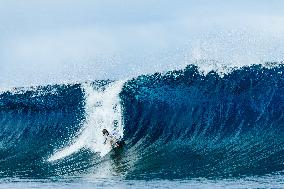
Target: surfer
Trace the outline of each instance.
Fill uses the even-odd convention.
[[[105,144],[109,143],[112,147],[113,148],[117,148],[122,147],[122,146],[124,143],[124,141],[117,137],[117,136],[114,131],[112,134],[109,133],[107,129],[103,129],[102,131],[103,135],[105,138],[104,144]]]

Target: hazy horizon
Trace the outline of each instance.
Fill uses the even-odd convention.
[[[235,2],[221,1],[164,1],[160,0],[136,1],[95,1],[87,0],[72,2],[66,0],[60,1],[42,1],[30,0],[22,2],[13,0],[11,1],[0,1],[0,29],[1,33],[0,40],[0,88],[55,83],[70,82],[101,79],[115,79],[132,77],[141,74],[180,68],[197,60],[204,59],[220,61],[221,63],[235,66],[268,61],[282,61],[284,56],[284,15],[283,10],[284,2],[278,1],[239,1]]]

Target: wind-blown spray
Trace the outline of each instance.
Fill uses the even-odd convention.
[[[111,146],[103,144],[104,140],[102,133],[102,131],[104,128],[110,131],[115,131],[119,137],[123,138],[123,128],[121,110],[121,106],[120,102],[119,93],[121,91],[124,81],[120,81],[109,84],[105,90],[100,90],[94,89],[91,84],[84,84],[83,89],[85,93],[85,119],[81,130],[79,136],[75,138],[71,141],[71,145],[59,150],[49,158],[49,161],[54,161],[65,157],[77,152],[83,148],[87,148],[95,152],[98,152],[102,156],[106,155],[111,149]]]

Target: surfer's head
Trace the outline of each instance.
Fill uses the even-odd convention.
[[[103,135],[109,135],[109,132],[105,129],[102,130]]]

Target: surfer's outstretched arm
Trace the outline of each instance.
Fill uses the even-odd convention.
[[[120,146],[117,141],[115,144],[115,147],[120,147]]]
[[[107,140],[107,139],[106,137],[103,143],[104,144],[106,144]]]

